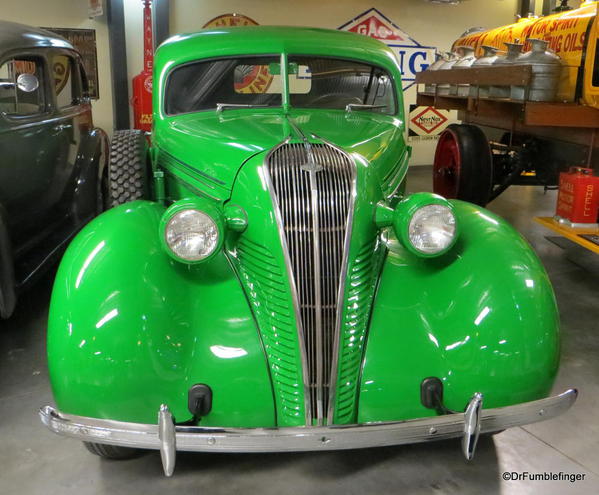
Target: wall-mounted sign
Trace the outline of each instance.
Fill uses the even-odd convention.
[[[440,110],[430,106],[424,106],[410,105],[408,132],[409,138],[425,139],[427,138],[434,139],[450,124],[450,112],[445,110]]]
[[[235,68],[235,91],[238,93],[266,93],[272,82],[273,77],[270,75],[268,66],[264,65],[240,65]],[[258,23],[245,15],[232,13],[218,16],[212,19],[205,24],[203,28],[245,26],[259,25]]]
[[[202,28],[221,27],[244,26],[254,25],[258,25],[258,23],[252,19],[242,14],[231,13],[218,16],[212,19],[205,24]]]
[[[56,94],[60,94],[66,85],[69,80],[70,72],[70,68],[69,57],[61,55],[57,55],[52,58],[52,72],[54,77],[54,81],[56,90]]]
[[[88,17],[91,18],[95,17],[102,16],[104,12],[103,9],[103,0],[89,0],[88,9]]]
[[[435,48],[422,45],[412,38],[388,18],[375,8],[371,8],[338,28],[344,30],[370,36],[383,42],[393,49],[401,65],[403,88],[404,90],[415,84],[415,74],[424,70],[435,61]]]
[[[98,72],[96,42],[96,32],[92,29],[77,29],[65,28],[43,27],[48,30],[68,40],[81,55],[88,81],[90,98],[95,99],[99,99]]]

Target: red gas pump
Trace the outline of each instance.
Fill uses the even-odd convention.
[[[144,33],[144,64],[142,72],[133,78],[132,84],[133,88],[133,95],[132,102],[134,113],[134,128],[150,132],[152,123],[152,86],[153,52],[152,18],[151,7],[151,0],[143,0],[144,9],[143,11]]]

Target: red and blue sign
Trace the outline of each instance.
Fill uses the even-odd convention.
[[[375,8],[371,8],[338,28],[344,30],[372,37],[385,43],[394,51],[399,61],[402,73],[402,84],[404,91],[415,84],[415,75],[424,70],[435,61],[436,48],[422,45],[412,38],[397,25]]]

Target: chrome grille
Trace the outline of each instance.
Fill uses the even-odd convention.
[[[355,165],[345,153],[327,144],[306,144],[284,143],[270,153],[267,165],[280,214],[296,289],[301,328],[300,332],[305,352],[311,418],[318,424],[323,424],[329,403],[329,390],[334,359],[338,301],[346,251],[346,239],[352,206],[352,193],[355,171]]]

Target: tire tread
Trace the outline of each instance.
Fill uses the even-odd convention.
[[[144,134],[138,130],[121,130],[114,133],[111,146],[108,179],[108,206],[113,207],[128,202],[143,198],[146,190],[146,142]]]

